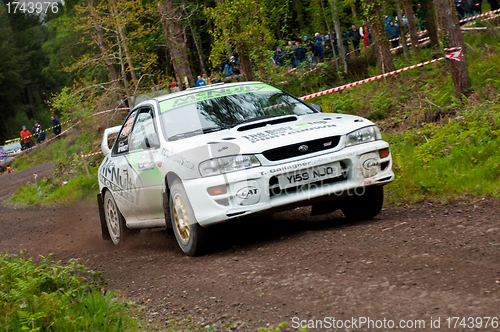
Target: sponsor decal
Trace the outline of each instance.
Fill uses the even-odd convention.
[[[113,192],[115,199],[128,202],[137,205],[139,198],[137,187],[128,173],[123,173],[110,159],[106,159],[101,165],[99,169],[99,181]],[[136,193],[135,196],[130,193]]]
[[[281,91],[278,89],[273,87],[266,84],[251,84],[249,85],[243,85],[232,87],[226,87],[205,91],[201,91],[187,95],[182,97],[172,98],[164,101],[160,103],[160,112],[162,113],[171,109],[187,105],[196,103],[202,101],[216,98],[244,93],[256,92],[261,91]]]
[[[236,196],[241,199],[245,200],[259,194],[258,188],[257,188],[253,186],[249,186],[241,189],[236,193]]]
[[[260,193],[259,188],[253,185],[248,184],[239,189],[238,191],[238,184],[235,188],[236,192],[234,199],[237,204],[247,206],[245,205],[250,205],[258,203],[260,200]]]
[[[168,161],[171,161],[178,164],[178,165],[182,166],[191,170],[195,170],[196,165],[194,161],[190,161],[181,155],[174,153],[172,149],[167,148],[163,148],[160,153],[164,157],[168,158]]]
[[[138,162],[138,171],[142,171],[153,170],[154,168],[154,154],[149,152],[145,152],[147,153],[142,154]]]
[[[372,158],[368,159],[363,162],[363,167],[368,170],[372,168],[373,167],[377,166],[379,163],[376,159]]]
[[[310,131],[329,128],[337,126],[334,124],[329,124],[325,121],[316,121],[302,124],[298,124],[292,127],[283,127],[276,129],[267,130],[253,134],[245,135],[242,137],[253,143],[266,140],[282,137],[289,135]]]
[[[219,149],[218,150],[219,153],[223,151],[229,149],[227,148],[229,147],[225,146]]]

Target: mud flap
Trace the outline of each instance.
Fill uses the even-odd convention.
[[[100,192],[97,196],[98,207],[100,219],[101,226],[102,238],[105,240],[110,240],[111,238],[107,227],[103,202],[102,195]]]

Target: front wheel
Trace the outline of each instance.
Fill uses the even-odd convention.
[[[374,217],[379,214],[381,210],[383,205],[384,195],[384,191],[382,186],[371,186],[364,188],[364,192],[361,194],[356,194],[353,196],[346,198],[341,208],[342,211],[347,218],[357,220],[365,220],[370,219]]]
[[[104,210],[107,228],[110,238],[114,244],[118,245],[123,243],[126,232],[128,229],[126,228],[125,221],[117,206],[112,194],[108,189],[104,196]]]
[[[192,256],[200,254],[204,251],[206,242],[206,236],[207,230],[200,226],[196,219],[187,195],[183,186],[180,180],[174,180],[170,189],[170,211],[173,230],[178,243],[183,252],[187,255]]]

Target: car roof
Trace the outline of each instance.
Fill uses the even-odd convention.
[[[209,85],[198,87],[189,88],[183,91],[168,94],[152,98],[154,100],[161,102],[169,99],[191,94],[192,93],[202,91],[211,90],[223,87],[228,87],[242,85],[257,84],[261,84],[264,82],[254,81],[249,82],[227,83],[217,83]]]

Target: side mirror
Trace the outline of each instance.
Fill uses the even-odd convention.
[[[311,103],[307,105],[309,105],[309,107],[310,107],[314,110],[318,112],[321,112],[322,114],[323,111],[321,106],[317,104]]]
[[[157,135],[153,134],[154,133],[149,133],[144,139],[141,143],[142,150],[143,149],[151,149],[151,148],[155,149],[160,147],[160,143],[158,139]]]

